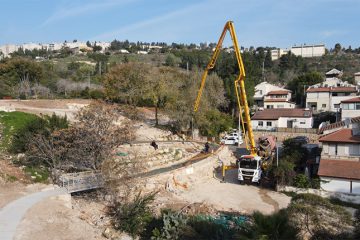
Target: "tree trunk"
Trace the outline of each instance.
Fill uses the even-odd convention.
[[[158,102],[155,106],[155,126],[158,126]]]

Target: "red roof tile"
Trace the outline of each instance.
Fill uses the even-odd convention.
[[[355,87],[320,87],[316,88],[312,87],[313,88],[308,88],[306,92],[355,92],[357,91]]]
[[[298,117],[307,118],[312,117],[312,113],[311,110],[300,109],[282,108],[277,108],[273,109],[265,109],[261,111],[257,111],[251,118],[253,120],[276,120],[280,118],[281,117]]]
[[[264,99],[264,102],[287,102],[287,99],[281,98],[275,99],[277,98],[273,99]]]
[[[360,102],[360,97],[356,97],[354,98],[353,98],[341,101],[341,103],[356,103]]]
[[[292,91],[289,90],[274,90],[276,91],[271,91],[266,94],[268,95],[286,95],[290,92]]]
[[[330,88],[328,87],[319,87],[317,88],[309,88],[305,91],[308,92],[330,92]]]
[[[319,176],[330,177],[340,178],[353,179],[360,180],[360,162],[358,161],[341,160],[321,159],[318,174]]]
[[[337,131],[324,136],[319,139],[320,142],[333,142],[352,143],[360,143],[360,136],[353,136],[352,131],[352,129],[341,129]]]
[[[357,91],[356,88],[357,87],[332,87],[331,90],[331,92],[355,92]]]

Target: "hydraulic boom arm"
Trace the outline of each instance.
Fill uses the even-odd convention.
[[[255,156],[257,151],[251,124],[250,117],[249,109],[247,99],[245,88],[245,71],[244,66],[240,52],[233,22],[229,20],[225,25],[217,44],[214,52],[211,59],[206,68],[202,76],[201,83],[196,99],[194,106],[194,112],[197,112],[200,104],[200,101],[205,84],[208,73],[208,71],[214,68],[216,61],[218,57],[227,31],[231,32],[230,33],[239,69],[239,75],[234,82],[237,101],[239,109],[239,116],[241,121],[242,127],[244,133],[244,137],[247,149],[250,151],[250,154]]]

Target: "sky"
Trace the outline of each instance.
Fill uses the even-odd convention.
[[[233,0],[108,0],[0,0],[0,45],[11,43],[18,44],[30,42],[43,43],[71,41],[75,39],[79,41],[111,41],[115,39],[122,40],[151,42],[184,43],[217,42],[219,36],[226,21],[233,20],[235,26],[239,44],[246,47],[255,46],[267,46],[285,48],[295,45],[324,43],[327,48],[333,48],[336,42],[347,48],[350,44],[353,48],[360,46],[360,0]],[[225,45],[230,45],[230,36],[225,39]]]

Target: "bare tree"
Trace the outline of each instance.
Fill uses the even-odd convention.
[[[113,150],[116,146],[132,140],[133,136],[132,125],[129,120],[125,120],[119,121],[120,117],[120,110],[115,106],[98,102],[93,104],[88,107],[81,110],[77,117],[77,122],[69,128],[55,131],[48,136],[42,135],[38,135],[34,136],[28,147],[27,153],[29,161],[45,164],[53,170],[60,170],[64,172],[68,172],[90,170],[100,170],[104,161],[112,158]]]

